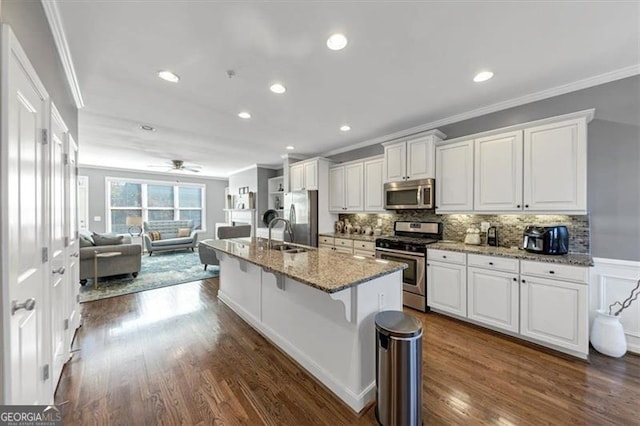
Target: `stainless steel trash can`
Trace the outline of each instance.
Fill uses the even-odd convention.
[[[375,318],[376,332],[376,376],[377,394],[376,418],[382,426],[397,426],[421,425],[421,412],[422,400],[421,396],[422,378],[422,325],[418,319],[401,311],[385,311],[377,314]]]

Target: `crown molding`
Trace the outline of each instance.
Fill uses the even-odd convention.
[[[177,178],[201,180],[213,180],[228,181],[228,177],[213,176],[188,173],[165,172],[136,169],[132,169],[86,164],[79,163],[78,168],[118,172],[122,172],[138,174],[148,174],[161,176]]]
[[[61,17],[56,0],[40,0],[45,12],[58,52],[76,107],[79,109],[84,107],[84,103],[81,92],[80,87],[75,70]]]
[[[335,155],[383,142],[390,142],[397,139],[412,136],[417,136],[417,134],[443,126],[519,106],[550,98],[564,94],[592,87],[640,74],[640,63],[623,68],[548,89],[501,102],[496,103],[434,121],[424,124],[343,147],[320,154],[325,157]]]

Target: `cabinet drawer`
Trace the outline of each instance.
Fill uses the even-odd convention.
[[[329,244],[326,244],[320,243],[318,247],[321,248],[328,249],[332,250],[334,247],[333,243]]]
[[[373,258],[377,257],[375,255],[375,251],[370,251],[354,249],[354,255],[357,255],[365,257]]]
[[[335,248],[335,252],[340,253],[349,254],[353,254],[353,249],[350,247],[346,247],[336,246]]]
[[[353,248],[354,244],[353,245],[353,240],[341,238],[335,238],[335,246],[338,247],[344,247]]]
[[[430,260],[439,261],[464,265],[466,264],[466,253],[460,252],[456,252],[434,249],[428,249],[428,254],[427,259]]]
[[[538,276],[552,279],[565,280],[588,284],[589,274],[589,269],[586,267],[574,266],[561,264],[530,261],[523,261],[521,263],[521,274],[526,275]]]
[[[474,266],[493,270],[516,273],[519,273],[519,261],[516,259],[494,256],[489,256],[473,254],[468,254],[468,266]]]
[[[334,244],[334,237],[323,236],[319,236],[319,244],[327,244],[333,246]]]
[[[360,250],[371,251],[375,251],[375,243],[373,242],[365,241],[361,241],[355,240],[354,243],[354,249]]]

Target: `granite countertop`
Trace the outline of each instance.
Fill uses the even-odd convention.
[[[381,235],[375,236],[377,235],[353,234],[344,233],[328,232],[321,232],[318,236],[324,236],[336,238],[341,238],[361,241],[365,241],[374,242],[378,238],[383,238],[389,235]]]
[[[475,254],[507,257],[533,261],[563,264],[578,266],[594,266],[592,256],[585,254],[574,254],[570,253],[565,255],[545,255],[528,252],[522,249],[514,248],[498,247],[483,245],[468,245],[461,242],[441,242],[430,244],[428,249],[436,249],[470,253]]]
[[[307,248],[308,251],[301,253],[287,253],[275,250],[268,250],[263,242],[253,238],[244,239],[206,240],[199,243],[262,267],[268,271],[278,273],[327,293],[333,293],[371,280],[407,268],[406,264],[397,262],[385,261],[329,251],[293,244],[289,245]]]

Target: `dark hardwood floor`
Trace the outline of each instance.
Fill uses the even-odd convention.
[[[276,349],[217,299],[217,278],[82,304],[84,324],[79,330],[74,345],[78,350],[65,368],[56,395],[56,404],[68,401],[63,407],[64,425],[113,424],[170,424],[369,425],[376,424],[373,407],[357,416],[295,363]],[[489,331],[435,314],[421,314],[409,311],[421,319],[424,327],[423,354],[423,424],[616,424],[621,425],[640,424],[640,356],[627,355],[622,359],[611,359],[592,352],[590,364],[550,353]]]

